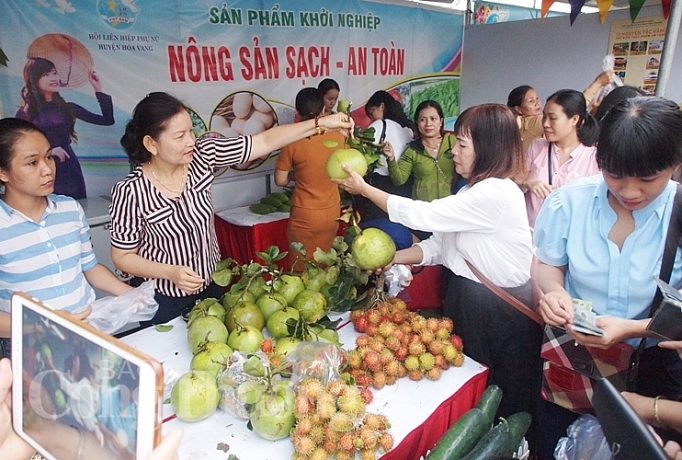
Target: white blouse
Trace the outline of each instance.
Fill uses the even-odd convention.
[[[458,275],[478,281],[466,264],[466,259],[471,263],[495,284],[501,287],[517,287],[529,281],[533,252],[531,233],[528,221],[523,192],[511,179],[488,178],[472,186],[465,186],[456,194],[429,202],[417,201],[393,195],[389,197],[387,205],[390,220],[420,230],[433,232],[432,237],[419,243],[424,255],[421,265],[442,264]]]

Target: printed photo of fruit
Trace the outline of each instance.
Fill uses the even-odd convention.
[[[187,108],[189,114],[192,121],[194,135],[198,138],[208,131],[205,123],[199,114],[191,108]]]

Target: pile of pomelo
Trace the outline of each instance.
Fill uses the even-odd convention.
[[[305,340],[317,340],[341,345],[336,330],[315,323],[328,314],[326,297],[319,290],[320,286],[315,280],[284,273],[269,286],[263,278],[256,277],[247,288],[225,293],[222,299],[209,298],[197,303],[188,315],[187,332],[188,345],[194,356],[190,364],[191,371],[174,388],[172,402],[177,416],[186,421],[200,420],[211,414],[218,406],[218,402],[214,396],[217,392],[216,376],[229,365],[229,359],[233,352],[253,353],[264,348],[273,360],[281,362],[284,356],[299,343]],[[199,393],[197,397],[180,397],[186,393],[192,395]],[[207,401],[203,407],[198,401]]]

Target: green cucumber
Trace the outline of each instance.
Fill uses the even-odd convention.
[[[475,407],[479,408],[483,413],[483,422],[488,430],[491,428],[496,415],[496,413],[502,398],[502,390],[496,385],[488,385]]]
[[[271,195],[266,195],[260,199],[260,203],[270,205],[276,207],[280,206],[282,203],[280,199]]]
[[[510,430],[511,440],[509,448],[505,455],[510,457],[515,453],[516,453],[531,423],[531,415],[527,412],[517,412],[506,419]]]
[[[505,454],[508,449],[511,442],[511,435],[509,427],[506,420],[502,419],[499,423],[489,430],[480,440],[469,454],[468,454],[460,460],[486,460],[500,456]]]
[[[290,198],[284,193],[276,192],[274,192],[269,195],[279,199],[282,204],[286,204],[290,202]]]
[[[277,209],[276,208],[270,205],[261,203],[255,203],[257,204],[252,204],[249,208],[251,212],[262,215],[268,214],[275,211]]]
[[[483,414],[481,410],[477,408],[473,408],[462,415],[445,433],[439,440],[427,456],[425,460],[456,460],[470,452],[489,428],[483,424]]]

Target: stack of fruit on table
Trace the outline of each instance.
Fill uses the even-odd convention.
[[[291,194],[291,190],[286,188],[284,192],[272,192],[261,198],[258,203],[255,203],[249,206],[250,211],[254,213],[264,215],[276,212],[289,212],[291,209],[291,204],[290,200]]]
[[[276,263],[287,255],[274,246],[259,255],[263,262],[240,265],[229,259],[219,263],[213,280],[227,288],[222,299],[206,299],[197,303],[187,316],[187,341],[193,356],[190,365],[191,371],[180,377],[172,392],[173,409],[180,420],[195,422],[207,418],[219,407],[240,418],[249,420],[249,427],[264,439],[273,440],[295,435],[292,439],[298,458],[320,458],[323,452],[341,458],[352,458],[357,451],[365,458],[375,458],[379,449],[390,449],[393,442],[384,416],[379,423],[365,411],[365,406],[371,398],[371,392],[358,387],[348,373],[342,375],[339,366],[345,366],[345,353],[341,350],[336,327],[340,320],[332,321],[328,315],[332,309],[345,311],[366,302],[365,296],[357,292],[368,282],[368,276],[354,262],[348,246],[340,237],[330,252],[316,254],[319,263],[300,261],[305,268],[302,274],[283,273]],[[305,392],[310,407],[307,412],[296,411],[303,407],[299,388],[310,388],[312,384],[296,380],[292,374],[300,373],[300,358],[286,359],[301,355],[306,345],[316,343],[338,350],[338,358],[331,367],[334,377],[319,384],[324,392]],[[330,439],[345,440],[332,452]],[[306,427],[312,420],[317,428],[307,431]],[[323,428],[326,445],[318,436]],[[305,382],[321,377],[307,375]],[[312,369],[323,365],[313,360]]]
[[[291,436],[296,459],[337,458],[375,458],[378,452],[389,450],[393,444],[385,416],[366,414],[366,406],[372,399],[370,385],[376,388],[393,383],[400,377],[438,379],[442,371],[463,362],[461,339],[452,334],[452,322],[447,319],[426,318],[408,310],[402,300],[386,297],[381,288],[367,289],[369,278],[366,272],[375,261],[366,260],[359,264],[355,258],[373,251],[365,249],[360,255],[353,250],[366,245],[372,234],[359,234],[356,238],[358,245],[351,249],[340,236],[330,251],[324,253],[318,249],[312,262],[301,260],[302,273],[283,273],[276,263],[287,255],[274,246],[258,255],[263,263],[238,264],[232,259],[220,261],[213,279],[227,289],[222,299],[208,299],[198,302],[187,316],[187,340],[193,355],[190,365],[191,371],[180,377],[172,392],[173,409],[180,420],[195,422],[207,418],[219,407],[240,418],[249,420],[249,427],[264,439],[275,440]],[[342,352],[336,328],[341,320],[331,321],[330,311],[349,312],[355,328],[361,334],[356,341],[357,348]],[[323,359],[335,354],[327,351],[302,368],[327,369],[328,373],[300,376],[302,350],[314,348],[314,342],[339,352],[336,360]],[[386,255],[377,250],[378,263],[385,264]]]
[[[373,399],[370,391],[357,386],[350,374],[342,372],[345,366],[345,353],[337,344],[315,341],[314,332],[309,341],[298,340],[297,345],[282,352],[275,351],[273,337],[263,337],[254,352],[233,351],[245,347],[250,350],[258,341],[251,338],[258,333],[262,338],[264,334],[252,326],[243,326],[249,340],[245,340],[237,322],[231,333],[218,316],[205,315],[210,308],[212,313],[218,312],[220,303],[209,300],[197,305],[190,315],[188,326],[188,345],[195,353],[190,365],[192,370],[181,377],[172,390],[172,405],[179,419],[190,422],[197,422],[208,417],[219,407],[242,419],[248,419],[249,427],[261,437],[268,440],[278,440],[291,436],[295,453],[293,459],[311,459],[324,458],[353,459],[358,452],[361,459],[373,459],[392,448],[394,439],[388,431],[390,425],[385,415],[368,413],[365,406]],[[239,339],[229,340],[236,335]]]
[[[388,431],[390,424],[385,415],[366,412],[366,405],[357,386],[338,380],[332,380],[326,385],[314,378],[303,379],[297,386],[295,404],[296,424],[292,434],[296,460],[335,458],[339,460],[354,459],[357,451],[362,459],[375,459],[377,451],[386,452],[393,448],[394,439]]]
[[[460,337],[452,333],[454,323],[448,318],[426,318],[413,311],[408,310],[404,301],[398,298],[386,298],[382,296],[370,308],[356,310],[351,313],[351,319],[356,330],[362,334],[356,338],[356,349],[350,351],[348,356],[349,372],[360,386],[372,386],[380,390],[384,385],[394,384],[398,378],[405,377],[418,381],[425,377],[431,380],[438,380],[443,372],[451,366],[460,366],[464,363],[463,343]]]

